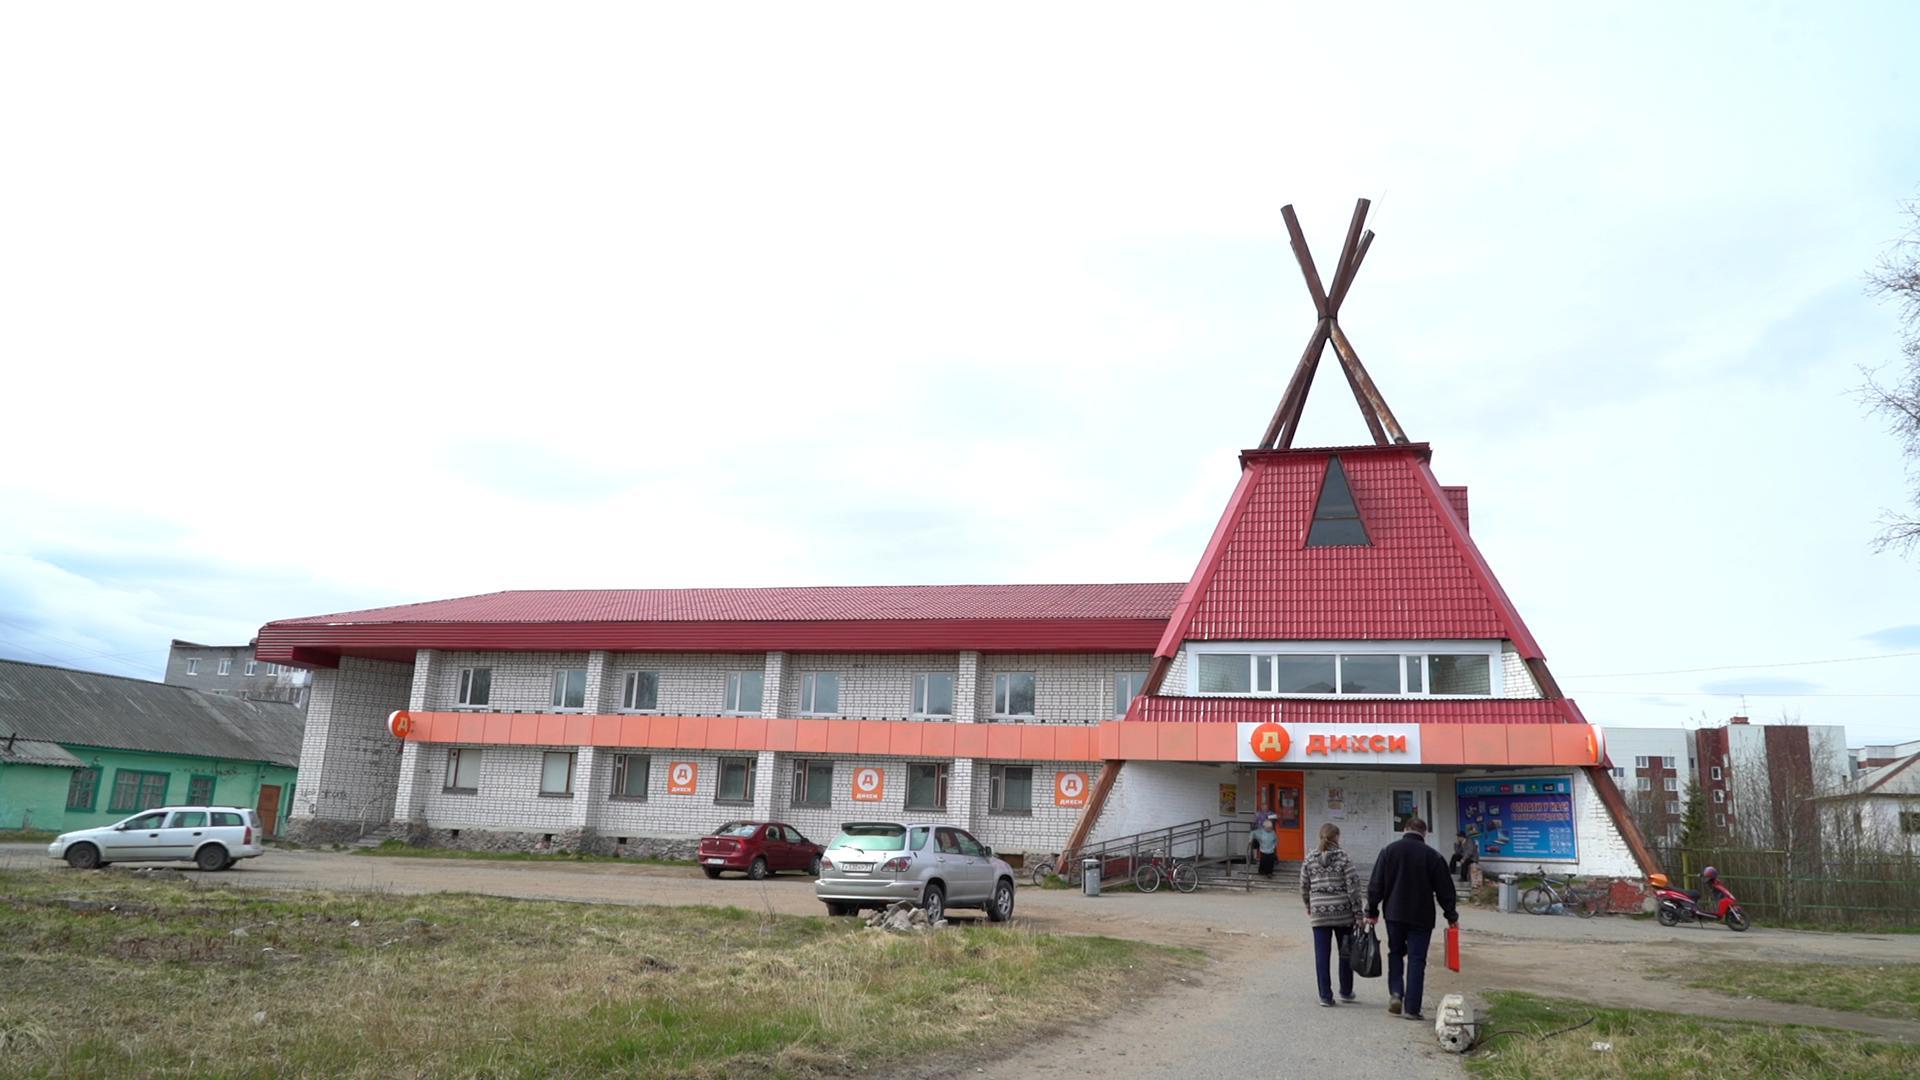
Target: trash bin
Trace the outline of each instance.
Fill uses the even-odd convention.
[[[1503,879],[1498,886],[1498,910],[1503,913],[1514,913],[1518,911],[1519,890],[1514,882]]]
[[[1096,857],[1088,857],[1083,859],[1083,895],[1090,897],[1096,897],[1100,896],[1101,883],[1102,861]]]

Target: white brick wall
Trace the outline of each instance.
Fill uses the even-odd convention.
[[[1502,693],[1504,697],[1537,699],[1543,696],[1530,670],[1510,641],[1503,644],[1502,663],[1503,687]]]
[[[995,676],[1001,673],[1032,672],[1035,676],[1035,720],[1039,722],[1068,723],[1095,723],[1115,719],[1113,677],[1120,672],[1146,672],[1152,663],[1150,653],[1127,654],[993,654],[981,656],[975,705],[979,719],[985,720],[993,716]]]
[[[878,719],[904,719],[910,716],[915,675],[929,671],[955,676],[957,699],[959,654],[907,655],[859,654],[797,654],[789,657],[785,682],[780,699],[782,717],[800,716],[802,677],[810,673],[832,673],[840,675],[839,716]]]
[[[406,707],[412,687],[412,665],[345,657],[337,669],[315,671],[302,746],[301,768],[291,818],[384,824],[390,815],[398,785],[402,746],[388,731],[387,719],[392,711]]]
[[[449,745],[435,744],[426,751],[421,815],[431,828],[481,828],[514,831],[559,832],[576,826],[574,803],[578,797],[540,796],[539,791],[543,752],[576,752],[576,748],[509,746],[461,747],[462,752],[480,754],[480,774],[475,794],[457,794],[444,791]]]
[[[977,838],[1003,852],[1029,854],[1050,854],[1062,849],[1082,811],[1078,808],[1062,808],[1055,805],[1055,780],[1059,771],[1087,773],[1089,792],[1101,772],[1098,763],[1046,761],[1022,762],[994,762],[976,760],[972,780],[972,831]],[[1033,773],[1032,811],[1026,815],[993,813],[989,811],[991,788],[991,767],[1005,765],[1032,767]]]

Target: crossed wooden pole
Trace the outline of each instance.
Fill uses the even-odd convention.
[[[1289,234],[1290,242],[1313,300],[1318,317],[1314,331],[1259,445],[1261,449],[1290,449],[1297,433],[1300,418],[1325,346],[1331,342],[1374,442],[1379,445],[1409,442],[1338,322],[1338,313],[1375,235],[1363,226],[1371,202],[1359,198],[1333,276],[1331,290],[1324,288],[1292,206],[1284,206],[1281,212]]]

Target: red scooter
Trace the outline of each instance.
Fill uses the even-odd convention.
[[[1656,915],[1661,925],[1671,927],[1683,922],[1722,921],[1733,931],[1745,931],[1752,924],[1730,890],[1720,881],[1714,868],[1710,867],[1703,872],[1706,886],[1700,894],[1671,886],[1665,874],[1654,874],[1649,877],[1658,905]]]

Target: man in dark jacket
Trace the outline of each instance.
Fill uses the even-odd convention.
[[[1457,923],[1456,894],[1446,860],[1426,844],[1427,824],[1415,817],[1408,822],[1404,836],[1382,850],[1376,859],[1369,883],[1366,915],[1370,929],[1378,919],[1384,905],[1389,949],[1386,968],[1390,996],[1389,1013],[1424,1022],[1421,1006],[1427,954],[1435,922],[1434,908],[1437,901],[1450,925]]]

